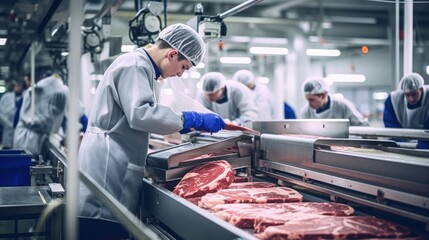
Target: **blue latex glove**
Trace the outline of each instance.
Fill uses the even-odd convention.
[[[190,131],[190,128],[193,128],[197,130],[203,130],[209,132],[217,132],[225,127],[225,125],[224,121],[219,115],[212,113],[201,113],[195,112],[191,111],[193,112],[183,112],[183,118],[184,122],[182,131],[179,132],[181,133],[185,133]]]

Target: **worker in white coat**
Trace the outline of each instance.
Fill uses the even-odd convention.
[[[328,94],[329,86],[324,79],[320,78],[312,78],[314,79],[309,79],[303,83],[303,90],[306,98],[308,102],[301,110],[301,118],[318,119],[348,119],[350,122],[350,126],[365,126],[369,125],[367,121],[363,116],[356,108],[353,103],[343,98],[338,98],[334,96]]]
[[[218,72],[209,72],[202,76],[201,80],[202,84],[202,88],[203,92],[198,93],[197,99],[203,106],[218,114],[223,118],[226,119],[235,124],[241,125],[248,121],[257,120],[257,110],[253,99],[253,95],[249,89],[240,83],[233,81],[226,81],[225,76]]]
[[[400,82],[397,90],[391,92],[385,103],[383,119],[386,128],[396,128],[429,129],[429,86],[424,84],[424,80],[422,76],[416,73],[404,75]],[[423,149],[429,149],[429,141],[420,140],[417,144],[416,148]]]
[[[268,87],[262,84],[256,83],[255,76],[251,71],[243,69],[235,72],[233,76],[233,80],[241,83],[249,88],[253,94],[255,104],[257,109],[258,115],[257,120],[272,120],[274,116],[274,102],[272,96]]]
[[[159,104],[158,99],[161,86],[159,79],[182,75],[184,71],[201,62],[205,51],[205,45],[201,37],[191,28],[183,24],[173,24],[161,31],[157,40],[154,45],[146,49],[138,48],[133,51],[117,57],[105,72],[96,91],[93,104],[89,114],[89,120],[87,130],[82,140],[78,155],[79,169],[90,177],[116,199],[131,212],[136,212],[141,189],[149,143],[149,138],[151,133],[163,135],[179,132],[188,132],[191,128],[215,133],[225,127],[225,123],[219,115],[212,113],[184,112],[175,112],[170,108]],[[78,213],[80,233],[79,239],[122,239],[128,237],[128,233],[125,229],[116,219],[110,210],[84,184],[80,184],[80,196]]]
[[[25,91],[19,118],[15,131],[13,149],[26,149],[32,153],[36,158],[41,153],[42,147],[44,142],[50,134],[59,130],[65,112],[68,95],[68,87],[63,82],[60,76],[52,71],[47,71],[46,77],[37,82],[34,87],[35,100],[34,115],[31,110],[31,89]]]
[[[15,114],[17,107],[17,103],[22,97],[24,83],[20,81],[14,81],[13,86],[13,91],[6,92],[0,99],[0,123],[3,127],[2,142],[2,149],[8,149],[12,148],[13,144],[13,140],[14,132],[13,122]]]

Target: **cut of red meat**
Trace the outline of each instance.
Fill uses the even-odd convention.
[[[272,183],[264,182],[242,182],[240,183],[233,183],[227,188],[230,189],[235,189],[252,188],[267,188],[276,187],[276,185]]]
[[[282,187],[276,187],[272,188],[259,188],[237,189],[222,189],[215,193],[211,193],[203,196],[201,200],[198,204],[200,207],[207,208],[211,208],[219,204],[232,203],[273,203],[296,202],[300,202],[303,200],[303,196],[295,190],[290,188]]]
[[[248,182],[250,181],[250,177],[246,176],[235,176],[234,183]]]
[[[395,238],[404,237],[411,234],[411,229],[393,222],[370,216],[351,216],[347,217],[325,216],[322,217],[315,215],[314,218],[300,219],[292,220],[282,225],[267,227],[264,232],[255,235],[261,239],[274,239],[278,240],[283,239],[345,239],[368,238]]]
[[[286,223],[291,220],[294,220],[298,218],[302,219],[306,219],[310,216],[314,214],[319,215],[342,216],[348,216],[353,215],[354,209],[347,205],[338,203],[328,202],[304,202],[300,203],[291,203],[282,207],[286,210],[282,213],[271,213],[266,211],[262,213],[257,215],[254,221],[254,229],[255,233],[264,231],[266,227],[277,225],[281,225]],[[229,221],[234,223],[234,218]]]
[[[259,232],[263,230],[268,226],[285,224],[284,223],[291,219],[289,215],[294,215],[296,217],[295,213],[304,214],[330,215],[339,216],[349,216],[354,213],[354,209],[348,205],[329,202],[299,202],[295,203],[277,203],[255,204],[221,204],[212,208],[211,211],[215,212],[214,214],[218,216],[239,228],[255,228],[255,232]]]
[[[173,193],[174,193],[184,198],[188,198],[199,197],[203,196],[207,193],[212,193],[229,186],[233,182],[234,178],[234,174],[233,170],[231,166],[227,161],[223,160],[218,160],[220,161],[215,161],[204,164],[193,169],[187,173],[185,175],[176,187],[174,188]]]

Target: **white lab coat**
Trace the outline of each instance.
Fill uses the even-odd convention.
[[[40,155],[43,143],[50,133],[58,132],[66,109],[68,94],[68,87],[63,84],[62,79],[51,76],[39,81],[34,87],[35,96],[34,117],[31,116],[31,88],[24,92],[22,107],[21,108],[19,121],[14,134],[14,140],[13,149],[27,149],[35,156]]]
[[[262,84],[256,84],[254,89],[252,91],[254,95],[254,99],[258,114],[257,120],[272,120],[274,116],[274,104],[271,92],[267,86]]]
[[[401,90],[396,90],[391,93],[391,99],[395,114],[397,119],[403,128],[423,129],[426,123],[427,119],[429,119],[429,86],[426,85],[422,87],[424,90],[422,102],[420,107],[412,109],[408,109],[407,105],[407,101],[404,92]]]
[[[197,100],[205,107],[214,112],[218,114],[223,118],[228,119],[235,122],[240,125],[246,122],[256,120],[257,116],[257,111],[256,107],[254,103],[253,94],[247,87],[242,84],[238,82],[232,81],[226,81],[227,97],[229,100],[223,103],[212,102],[208,100],[203,92],[200,92],[197,97]]]
[[[0,123],[3,127],[2,142],[3,147],[6,148],[12,148],[13,144],[13,133],[14,135],[13,121],[16,110],[16,102],[15,93],[13,92],[7,92],[1,97],[0,102]]]
[[[301,118],[318,119],[349,119],[350,123],[350,126],[365,126],[369,125],[367,121],[359,111],[355,107],[351,102],[346,99],[342,98],[338,98],[330,95],[328,95],[330,99],[330,108],[318,114],[315,109],[311,108],[308,104],[301,109]]]
[[[158,98],[161,86],[155,75],[155,70],[147,54],[141,47],[132,52],[121,55],[107,69],[97,89],[92,107],[90,111],[88,127],[81,143],[78,156],[79,168],[91,177],[131,212],[135,212],[140,194],[146,159],[148,152],[149,137],[150,133],[165,135],[180,131],[183,127],[182,113],[177,113],[167,107],[158,104]],[[84,184],[80,184],[80,196],[78,217],[116,221],[114,217],[108,209]]]

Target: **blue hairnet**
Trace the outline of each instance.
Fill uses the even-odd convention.
[[[312,78],[314,79],[309,79],[304,82],[303,86],[303,90],[305,94],[320,94],[326,92],[328,92],[329,88],[329,86],[325,80],[321,78]]]
[[[247,85],[251,83],[255,83],[255,79],[254,75],[251,71],[242,69],[236,72],[235,73],[233,76],[233,80],[236,81],[237,81],[245,85]]]
[[[410,73],[412,74],[404,75],[399,84],[399,89],[407,93],[408,92],[414,91],[420,88],[424,85],[424,80],[421,75],[420,75],[416,73]]]
[[[160,32],[158,38],[163,40],[167,43],[172,47],[176,49],[191,63],[195,66],[200,63],[204,56],[205,50],[205,45],[203,40],[195,30],[188,26],[183,24],[174,24],[167,27]]]
[[[224,75],[218,72],[209,72],[204,75],[203,75],[201,79],[202,83],[202,88],[205,93],[212,93],[217,91],[224,87],[226,79],[225,79]]]

